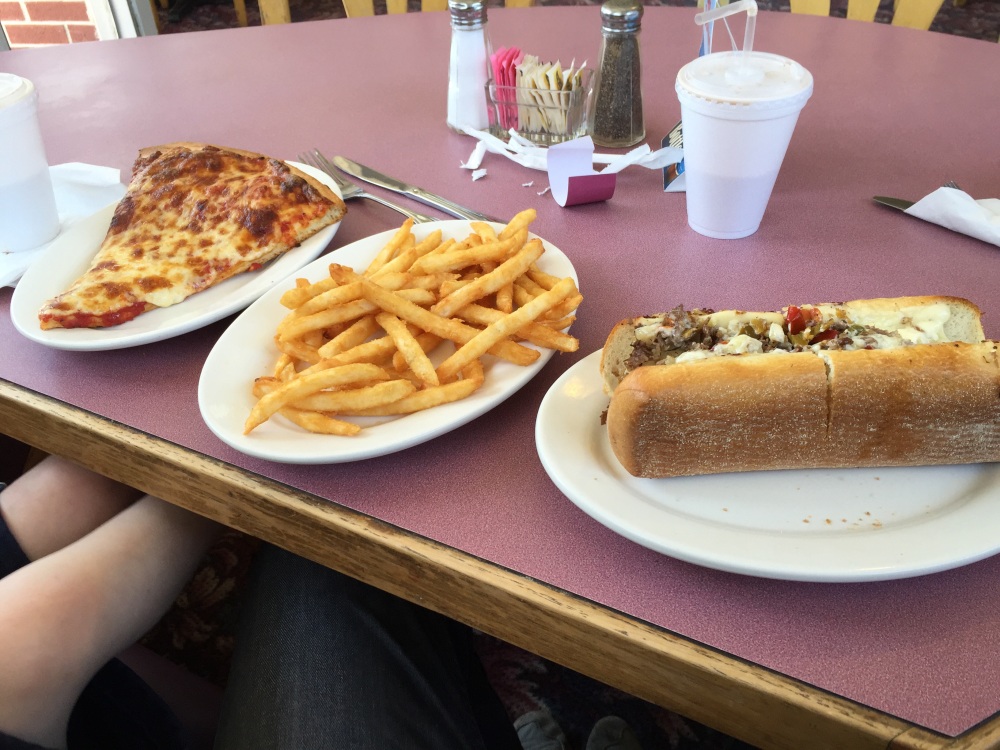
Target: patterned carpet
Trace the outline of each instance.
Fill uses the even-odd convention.
[[[645,750],[744,750],[750,746],[495,639],[483,635],[477,641],[487,672],[513,718],[530,711],[546,707],[561,725],[571,745],[567,750],[583,750],[591,726],[604,715],[618,715],[630,722]],[[256,546],[254,541],[237,533],[226,535],[208,556],[201,570],[166,618],[143,640],[146,646],[216,684],[224,685],[234,641],[234,627],[240,588]],[[930,30],[996,42],[1000,33],[1000,2],[996,0],[967,0],[962,6],[946,0]],[[160,12],[160,33],[176,33],[237,27],[234,6],[227,0],[173,0],[174,6]],[[345,17],[340,0],[291,0],[292,22]],[[538,5],[600,5],[601,0],[535,0]],[[761,9],[789,11],[789,0],[757,0]],[[888,24],[892,14],[892,0],[882,0],[876,20]],[[646,0],[647,5],[695,6],[698,0]],[[255,0],[246,0],[250,26],[261,24]],[[846,0],[832,0],[832,15],[846,16]],[[384,12],[384,0],[376,0],[376,13]],[[419,10],[419,0],[411,0],[411,10]],[[194,4],[178,9],[177,1]],[[489,0],[490,6],[502,4],[502,0]]]
[[[987,0],[945,0],[930,30],[996,42],[1000,37],[1000,0]],[[237,27],[234,5],[228,0],[170,0],[175,5],[170,9],[160,11],[161,34]],[[290,7],[293,22],[345,17],[341,0],[291,0]],[[537,5],[600,5],[602,0],[536,0]],[[767,10],[789,11],[789,0],[758,0],[759,8]],[[698,0],[645,0],[645,4],[651,6],[696,6]],[[882,0],[875,21],[886,23],[891,21],[893,0]],[[260,14],[255,0],[246,0],[249,25],[260,25]],[[846,17],[847,0],[831,0],[831,16]],[[376,13],[384,12],[384,0],[375,0]],[[183,14],[177,18],[177,3],[184,3]],[[410,0],[412,10],[419,10],[419,0]],[[488,0],[489,6],[502,5],[502,0]]]

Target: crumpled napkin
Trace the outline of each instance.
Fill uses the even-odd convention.
[[[51,241],[31,250],[14,253],[0,251],[0,286],[14,286],[30,265],[37,259],[74,224],[110,204],[119,201],[125,193],[125,187],[120,180],[120,170],[108,167],[79,163],[67,163],[49,167],[61,227],[59,235]]]
[[[995,245],[1000,246],[1000,199],[993,198],[976,200],[962,190],[943,186],[917,202],[904,212],[924,220],[973,237]]]
[[[525,167],[542,171],[548,171],[548,148],[533,143],[519,135],[512,128],[509,139],[508,143],[486,131],[465,129],[465,133],[477,139],[478,142],[468,160],[460,166],[476,171],[481,165],[486,153],[499,154]],[[643,144],[624,154],[605,154],[593,153],[593,163],[607,165],[601,173],[616,173],[632,165],[641,166],[651,169],[660,169],[667,165],[678,162],[682,158],[683,150],[667,147],[652,152],[648,144]]]

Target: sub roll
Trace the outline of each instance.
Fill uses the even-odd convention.
[[[965,299],[929,296],[790,306],[778,312],[687,310],[679,307],[667,313],[624,320],[611,331],[602,354],[601,369],[605,390],[612,396],[606,418],[610,446],[626,470],[640,478],[799,468],[831,468],[974,463],[1000,460],[1000,359],[997,342],[984,340],[979,308]]]

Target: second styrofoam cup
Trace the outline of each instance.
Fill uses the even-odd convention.
[[[695,231],[713,238],[734,239],[751,235],[759,228],[800,112],[812,93],[814,80],[807,70],[791,59],[768,53],[717,52],[695,59],[679,70],[675,87],[681,106],[688,223]]]

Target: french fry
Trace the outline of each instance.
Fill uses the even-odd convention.
[[[500,239],[505,239],[515,234],[528,226],[535,220],[537,213],[534,209],[527,209],[520,212],[513,217],[499,234]]]
[[[551,289],[560,279],[560,278],[547,273],[538,268],[537,264],[532,264],[526,275],[533,281],[545,289]]]
[[[496,293],[496,308],[502,312],[509,313],[513,311],[514,302],[513,301],[513,283],[502,286]]]
[[[372,364],[349,364],[300,376],[282,384],[262,397],[253,408],[244,426],[244,434],[248,434],[280,409],[305,396],[326,388],[385,378],[384,371]]]
[[[409,414],[424,410],[466,398],[473,393],[481,386],[482,382],[472,379],[462,379],[443,385],[436,386],[417,391],[399,400],[383,406],[341,413],[346,416],[387,416]]]
[[[579,349],[579,341],[574,337],[539,323],[529,323],[517,331],[515,335],[536,345],[564,352],[573,352]],[[459,317],[473,323],[487,326],[503,318],[505,313],[497,309],[471,304],[461,309],[458,313]]]
[[[405,240],[410,236],[411,231],[414,221],[408,217],[400,228],[379,252],[371,262],[365,272],[364,276],[370,276],[376,272],[392,259]]]
[[[365,342],[379,327],[372,314],[358,318],[351,325],[318,349],[318,353],[321,358],[330,358]]]
[[[321,357],[318,352],[318,349],[308,346],[305,342],[300,339],[295,339],[283,340],[275,335],[274,341],[275,345],[283,355],[287,356],[293,359],[311,363],[316,363],[320,361]]]
[[[348,303],[302,317],[288,316],[278,325],[278,337],[284,340],[296,339],[311,331],[324,329],[332,325],[349,321],[377,311],[377,305],[365,299],[357,299]],[[407,290],[399,290],[399,297],[414,304],[431,304],[437,297],[428,290],[420,289],[411,289]]]
[[[576,319],[576,315],[571,315],[555,320],[550,320],[543,317],[538,320],[538,324],[556,331],[562,331],[571,325]]]
[[[457,290],[471,283],[472,279],[455,279],[442,282],[439,291],[441,298],[445,297]]]
[[[540,240],[534,239],[529,242],[513,257],[505,261],[492,272],[484,275],[440,300],[432,306],[432,310],[443,317],[449,317],[464,306],[498,290],[511,282],[526,271],[528,267],[542,255],[544,249]]]
[[[477,359],[470,362],[462,371],[462,376],[463,380],[470,380],[477,383],[477,388],[485,382],[485,372],[481,360]]]
[[[530,278],[529,274],[525,274],[516,279],[515,284],[523,288],[531,297],[536,297],[548,290],[544,287],[543,287]]]
[[[576,289],[572,279],[562,280],[550,290],[532,300],[529,304],[492,323],[473,339],[464,345],[439,365],[437,371],[439,379],[444,383],[450,382],[460,370],[504,339],[515,334],[527,324],[558,303]]]
[[[353,301],[360,297],[360,283],[347,284],[349,285],[338,286],[314,296],[294,308],[290,314],[300,318],[323,310],[327,308]]]
[[[489,242],[498,239],[496,232],[492,225],[488,222],[472,221],[470,225],[471,230],[477,234],[485,242]]]
[[[392,356],[396,350],[395,343],[390,337],[384,336],[355,346],[331,357],[320,360],[309,368],[302,371],[299,375],[350,364],[366,363],[377,365],[391,361]]]
[[[433,351],[442,341],[441,337],[431,333],[425,332],[414,335],[422,350],[426,353]],[[393,355],[393,366],[398,372],[402,372],[406,370],[408,366],[406,359],[402,352],[398,351]]]
[[[402,354],[410,368],[425,385],[432,386],[439,385],[438,377],[432,364],[420,344],[404,323],[397,317],[390,313],[384,312],[376,315],[376,321],[394,341],[398,350]]]
[[[413,264],[411,270],[421,273],[443,272],[452,271],[487,262],[499,262],[507,259],[510,255],[527,242],[527,231],[523,230],[504,240],[497,240],[478,245],[425,256]]]
[[[282,353],[278,358],[273,369],[274,377],[280,379],[284,379],[283,375],[287,367],[292,367],[294,371],[293,359],[289,354]]]
[[[374,408],[394,402],[416,391],[417,386],[406,380],[395,379],[356,388],[331,391],[322,391],[298,400],[292,406],[311,411],[342,414],[368,408]]]
[[[414,273],[397,271],[381,275],[372,276],[371,280],[386,289],[393,291],[404,289],[418,289],[438,290],[443,283],[457,279],[457,275],[452,273],[418,274]]]
[[[286,317],[279,325],[277,330],[279,339],[284,340],[292,340],[303,336],[311,331],[324,329],[336,324],[350,321],[362,316],[375,312],[376,308],[373,304],[364,299],[355,299],[350,302],[304,316],[298,317],[293,314]]]
[[[560,303],[552,308],[544,314],[543,319],[549,319],[558,320],[564,318],[578,308],[582,302],[583,296],[574,290],[574,292]]]
[[[442,233],[440,229],[434,231],[418,244],[412,245],[370,275],[373,280],[389,273],[408,271],[413,263],[436,248],[441,244]]]
[[[292,407],[286,407],[278,411],[280,415],[312,433],[351,436],[358,434],[361,430],[360,426],[351,422],[334,418],[327,415]]]
[[[296,279],[296,287],[284,293],[279,301],[283,306],[293,309],[301,305],[310,299],[337,286],[337,282],[330,278],[326,278],[310,285],[306,279]],[[298,283],[304,281],[304,286]]]

